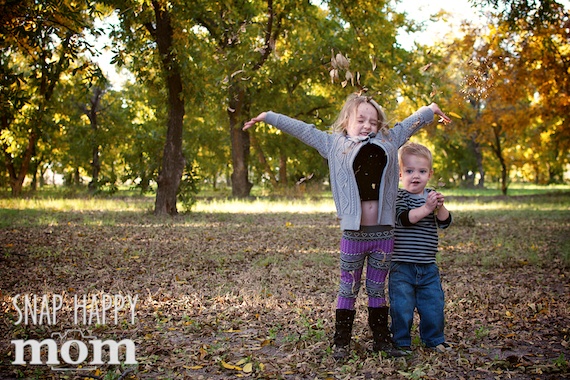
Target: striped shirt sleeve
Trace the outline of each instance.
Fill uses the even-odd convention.
[[[451,215],[446,221],[438,221],[434,213],[432,213],[421,220],[414,224],[410,223],[408,217],[409,211],[424,205],[427,193],[420,195],[412,194],[400,188],[396,203],[396,221],[394,251],[392,261],[406,262],[424,264],[435,263],[438,250],[438,235],[437,228],[447,228],[451,223]]]

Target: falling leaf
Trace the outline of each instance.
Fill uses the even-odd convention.
[[[239,70],[238,70],[231,74],[231,76],[232,78],[238,74],[244,72],[244,71],[245,70],[241,69]]]
[[[426,71],[430,69],[433,64],[433,62],[432,64],[431,62],[427,64],[421,68],[421,71],[425,72]]]
[[[341,53],[337,53],[336,57],[335,57],[338,67],[345,70],[349,68],[349,62],[347,58],[343,55]]]
[[[345,77],[347,81],[351,81],[352,85],[354,85],[354,78],[353,74],[349,71],[346,71],[345,76]]]
[[[335,68],[330,71],[330,75],[332,83],[339,79],[338,69]]]
[[[458,114],[454,112],[449,112],[448,114],[453,117],[460,119],[462,119],[462,117]]]
[[[433,96],[437,95],[438,91],[437,92],[437,87],[436,85],[432,83],[431,88],[432,86],[432,90],[430,94],[430,97],[435,97]]]
[[[331,50],[331,66],[335,69],[339,68],[338,67],[338,65],[335,58],[334,52],[335,51]]]

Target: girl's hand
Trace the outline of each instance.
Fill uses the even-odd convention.
[[[448,116],[444,114],[436,103],[433,103],[429,105],[429,108],[431,108],[435,115],[439,115],[440,117],[439,123],[440,122],[442,122],[444,124],[452,123],[451,122],[452,120]]]
[[[245,123],[242,129],[242,130],[246,130],[254,125],[258,122],[262,122],[266,120],[265,119],[267,113],[265,112],[263,112],[258,115],[258,116],[253,118],[249,121]]]

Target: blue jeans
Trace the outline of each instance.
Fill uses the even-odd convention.
[[[416,308],[420,317],[420,323],[419,327],[421,340],[428,347],[433,347],[445,342],[444,333],[444,295],[438,268],[436,264],[419,264],[399,262],[392,262],[389,277],[389,289],[391,324],[391,329],[395,344],[401,347],[411,347],[411,338],[410,334],[415,310]]]

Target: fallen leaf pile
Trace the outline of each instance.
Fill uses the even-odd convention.
[[[230,378],[293,379],[557,379],[569,376],[570,340],[570,284],[569,277],[570,217],[567,211],[454,212],[454,224],[440,237],[440,267],[446,298],[446,339],[453,344],[453,351],[442,355],[421,347],[414,327],[413,357],[393,359],[367,353],[372,343],[366,320],[366,296],[363,288],[358,300],[351,355],[346,361],[335,362],[330,348],[334,327],[334,311],[337,288],[339,227],[332,213],[224,214],[194,213],[173,218],[159,218],[143,212],[70,212],[38,218],[34,214],[0,230],[0,281],[2,318],[0,322],[0,378],[187,379],[226,379]],[[66,305],[77,295],[104,294],[138,295],[135,323],[130,323],[126,311],[120,313],[120,323],[88,326],[91,333],[100,339],[132,339],[136,345],[137,367],[106,365],[89,372],[54,372],[47,366],[14,366],[13,339],[42,339],[73,327],[73,308],[63,306],[56,325],[15,325],[18,316],[11,301],[16,294],[62,294]]]

